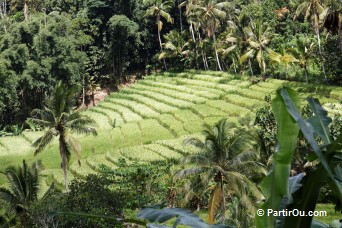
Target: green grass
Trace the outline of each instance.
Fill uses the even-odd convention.
[[[333,204],[317,204],[316,207],[315,211],[325,211],[327,212],[327,216],[322,217],[315,217],[314,219],[324,223],[328,224],[334,220],[338,220],[342,218],[342,213],[340,212],[335,212]]]
[[[173,115],[169,114],[165,114],[158,116],[157,119],[161,125],[167,128],[171,131],[174,136],[180,136],[188,133],[184,128],[183,123],[175,118]]]
[[[166,128],[161,125],[160,125],[158,121],[154,119],[150,119],[143,121],[139,122],[140,127],[141,131],[142,143],[147,144],[145,143],[150,143],[154,141],[164,139],[168,139],[173,138],[173,136],[171,132]]]
[[[139,83],[123,89],[117,93],[113,93],[97,106],[84,111],[84,114],[94,119],[97,125],[98,136],[77,136],[82,146],[82,166],[78,167],[75,156],[71,156],[69,169],[72,173],[70,177],[84,178],[88,173],[94,173],[100,171],[101,164],[115,168],[119,158],[124,157],[130,162],[128,158],[147,162],[162,159],[169,159],[180,158],[181,154],[189,154],[199,150],[191,146],[186,146],[182,143],[189,134],[198,135],[203,129],[205,123],[212,125],[222,118],[227,118],[231,122],[237,123],[246,115],[254,115],[256,108],[265,104],[265,95],[274,94],[275,90],[285,84],[291,86],[302,93],[300,97],[304,100],[305,96],[312,95],[320,98],[321,103],[332,103],[324,105],[331,116],[342,113],[341,99],[342,95],[342,89],[334,86],[310,85],[308,86],[304,83],[288,82],[275,79],[268,79],[264,82],[260,82],[254,85],[246,78],[221,72],[201,71],[194,71],[190,70],[179,74],[166,72],[161,75],[149,76]],[[45,167],[43,188],[46,188],[54,179],[61,187],[64,183],[63,173],[60,167],[60,157],[56,138],[46,149],[35,157],[31,144],[44,133],[24,131],[21,136],[0,138],[0,170],[11,165],[19,165],[24,158],[30,163],[39,158]],[[115,128],[110,124],[115,119],[116,122]],[[0,184],[6,180],[0,175]]]

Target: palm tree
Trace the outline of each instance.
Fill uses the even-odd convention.
[[[80,154],[81,148],[79,143],[70,133],[74,132],[81,134],[87,134],[91,133],[94,135],[98,135],[95,129],[88,126],[89,124],[93,124],[95,122],[90,117],[82,116],[79,111],[73,112],[71,107],[73,100],[73,98],[79,87],[74,86],[68,86],[59,81],[56,86],[52,96],[47,102],[47,106],[40,110],[34,110],[32,113],[34,117],[29,120],[44,127],[47,129],[43,136],[36,140],[32,145],[36,148],[34,154],[36,155],[44,150],[48,144],[52,141],[55,136],[59,136],[59,150],[62,161],[61,166],[63,170],[65,182],[66,191],[69,191],[68,185],[67,168],[67,164],[71,155],[71,151],[75,152],[80,165]]]
[[[265,55],[267,51],[267,48],[266,48],[270,41],[270,32],[271,28],[266,24],[268,23],[264,23],[260,20],[257,20],[255,24],[252,20],[249,26],[245,28],[245,32],[248,36],[248,38],[247,42],[249,46],[249,50],[244,54],[240,57],[240,63],[242,64],[248,59],[256,58],[260,68],[264,73],[266,69],[266,64]],[[250,66],[251,68],[251,62],[250,64],[249,62]]]
[[[327,81],[326,75],[322,52],[320,36],[320,25],[325,19],[327,15],[329,8],[324,8],[324,7],[320,0],[303,0],[303,1],[298,7],[295,13],[294,19],[296,19],[300,14],[304,13],[305,17],[304,15],[305,20],[309,19],[314,30],[314,32],[317,38],[319,52],[321,60],[322,68],[325,78]]]
[[[214,223],[216,216],[221,209],[223,222],[225,219],[225,214],[226,198],[230,198],[234,196],[246,195],[246,201],[250,201],[249,205],[253,205],[253,199],[260,199],[262,196],[255,184],[249,179],[254,176],[264,174],[266,169],[258,162],[259,156],[255,149],[255,145],[253,142],[253,136],[246,129],[233,127],[225,120],[221,120],[213,127],[206,125],[204,132],[205,138],[204,142],[197,138],[186,139],[186,143],[193,145],[201,149],[198,154],[189,156],[183,159],[183,163],[192,164],[196,166],[184,169],[176,173],[175,179],[198,174],[205,175],[204,180],[213,181],[214,185],[210,187],[211,193],[209,201],[208,214],[208,223]],[[254,211],[251,206],[250,211]]]
[[[294,57],[291,53],[287,52],[284,46],[282,44],[279,48],[279,53],[276,52],[270,49],[267,49],[268,51],[270,62],[272,64],[277,64],[285,67],[286,71],[286,75],[288,72],[289,66],[294,63],[296,63],[300,61]]]
[[[223,47],[221,51],[223,56],[230,56],[233,62],[233,65],[235,73],[237,73],[236,69],[238,64],[238,60],[241,55],[241,52],[244,51],[246,44],[247,44],[248,36],[245,32],[244,27],[247,20],[247,18],[245,14],[240,14],[235,17],[235,20],[228,20],[228,26],[225,38],[225,43],[229,46],[227,47]],[[253,71],[250,72],[253,74]]]
[[[215,34],[217,29],[220,25],[220,19],[222,20],[226,18],[226,13],[223,9],[232,5],[228,2],[218,2],[215,0],[203,0],[198,3],[200,4],[194,6],[194,12],[201,21],[203,25],[203,27],[206,31],[208,38],[213,38],[213,43],[214,47],[217,66],[220,71],[222,71],[222,69],[219,58],[217,49],[216,34]]]
[[[189,50],[186,47],[190,44],[184,40],[182,36],[178,31],[174,30],[172,30],[172,31],[165,35],[164,37],[167,42],[163,43],[164,51],[160,53],[159,58],[159,59],[170,58],[177,58],[182,59],[189,54]]]
[[[26,210],[29,205],[33,202],[38,200],[39,184],[39,174],[40,162],[34,162],[30,168],[24,159],[21,167],[17,168],[12,166],[7,168],[2,172],[0,172],[2,174],[6,177],[8,183],[8,187],[0,187],[0,199],[7,203],[10,206],[9,211],[13,211],[17,214],[19,214]]]
[[[311,42],[309,38],[305,37],[298,37],[296,40],[296,44],[294,48],[292,49],[291,50],[298,60],[299,66],[304,70],[306,78],[306,82],[308,83],[308,73],[307,66],[310,59],[313,56],[314,52],[315,46],[314,42]]]
[[[156,21],[158,34],[158,38],[161,51],[162,53],[163,51],[162,42],[160,33],[163,27],[163,23],[160,18],[164,18],[167,22],[172,23],[173,23],[173,19],[169,13],[167,12],[174,6],[175,2],[171,0],[145,0],[143,1],[145,5],[151,5],[146,11],[145,15],[151,17],[151,16],[156,17]],[[163,59],[164,63],[165,70],[167,70],[165,59]]]

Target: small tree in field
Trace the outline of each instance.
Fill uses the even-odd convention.
[[[71,153],[71,151],[75,152],[80,165],[80,154],[81,148],[79,142],[73,137],[71,133],[86,134],[90,134],[97,135],[96,130],[88,125],[95,123],[91,118],[81,115],[80,112],[72,112],[72,104],[74,96],[77,91],[77,86],[68,86],[60,82],[58,82],[51,98],[47,102],[46,106],[42,109],[37,109],[32,112],[34,118],[30,118],[30,120],[48,129],[47,130],[42,137],[36,140],[33,144],[35,148],[35,156],[39,153],[52,141],[55,136],[59,136],[59,150],[62,161],[61,166],[63,170],[65,182],[66,191],[69,191],[68,187],[67,166]]]

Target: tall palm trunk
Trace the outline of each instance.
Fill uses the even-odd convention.
[[[204,69],[206,70],[210,69],[208,67],[208,64],[205,52],[203,51],[203,47],[201,50],[203,63],[204,65]],[[201,41],[202,43],[202,39],[199,31],[197,30],[198,35],[200,43]]]
[[[250,58],[249,61],[248,59],[250,69],[252,76],[254,76],[252,67]]]
[[[160,15],[158,15],[157,18],[157,24],[158,38],[161,52],[163,51],[161,38],[159,26],[160,19]],[[163,59],[164,67],[167,72],[167,67],[166,62],[164,57]]]
[[[219,70],[222,71],[222,69],[219,58],[216,45],[216,37],[214,31],[213,34],[214,47],[216,58],[217,65]]]
[[[28,1],[26,0],[24,2],[24,15],[26,21],[28,18]]]
[[[62,159],[62,166],[64,178],[65,184],[66,192],[69,192],[69,188],[68,186],[69,184],[67,172],[67,162],[66,151],[67,151],[65,139],[64,132],[64,130],[61,130],[59,139],[60,155]]]
[[[222,209],[223,207],[222,211],[223,210],[222,215],[222,219],[223,221],[222,220],[223,224],[225,220],[225,211],[226,213],[225,200],[224,187],[223,178],[224,178],[222,174],[221,175],[221,188],[223,203],[222,201],[223,206]]]
[[[307,68],[305,63],[304,68],[306,78],[306,82],[308,85],[308,73]]]
[[[193,41],[195,45],[195,57],[196,69],[199,70],[198,58],[198,54],[197,43],[194,33],[193,25],[192,24],[190,20],[190,29],[189,27],[192,37]]]
[[[326,74],[325,67],[323,59],[322,51],[321,46],[320,35],[318,22],[316,20],[315,25],[315,31],[318,43],[319,52],[322,66],[323,73],[326,81],[327,83],[327,78]]]
[[[178,6],[179,12],[180,26],[180,31],[182,32],[183,31],[182,16],[182,11],[180,6],[179,8]],[[180,0],[178,0],[177,6],[178,5],[179,6],[180,4]]]

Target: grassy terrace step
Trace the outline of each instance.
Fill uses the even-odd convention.
[[[131,110],[132,112],[136,113],[144,118],[151,118],[156,116],[160,114],[160,113],[143,104],[138,103],[138,102],[125,99],[108,99],[108,102],[118,105],[124,106]]]
[[[242,96],[245,97],[253,99],[256,99],[260,101],[264,101],[265,100],[265,96],[269,94],[264,92],[255,91],[248,89],[239,89],[241,90],[237,90],[237,93]]]
[[[106,158],[106,154],[98,154],[100,155],[95,155],[88,157],[86,161],[89,167],[90,167],[94,170],[99,171],[101,171],[101,168],[103,165],[112,169],[117,168],[117,165],[110,161]]]
[[[204,104],[199,104],[192,107],[191,108],[192,111],[203,118],[215,116],[221,116],[221,117],[226,115],[227,114],[223,112],[218,109],[208,106]]]
[[[181,108],[187,108],[194,104],[193,103],[182,100],[176,99],[169,96],[157,93],[156,92],[146,91],[135,89],[127,89],[125,90],[121,90],[124,91],[126,93],[133,94],[137,94],[148,97],[154,99],[158,101],[174,107]],[[133,85],[132,87],[129,88],[133,88]]]
[[[138,123],[134,122],[130,123],[128,123],[121,126],[120,125],[121,132],[123,136],[123,141],[121,144],[122,146],[137,145],[142,144],[142,141],[140,129],[138,125]]]
[[[92,108],[88,110],[81,113],[91,118],[96,122],[96,126],[97,128],[106,129],[111,129],[112,127],[109,122],[109,120],[108,116],[104,113],[103,113],[97,109],[93,108]]]
[[[130,109],[124,106],[112,103],[113,102],[104,102],[100,104],[99,105],[98,107],[105,109],[109,109],[116,112],[120,114],[125,123],[130,122],[138,121],[142,119],[143,119],[140,115],[134,112]]]
[[[211,88],[218,89],[225,92],[233,92],[239,89],[239,87],[231,85],[225,84],[219,84],[211,82],[207,82],[199,80],[186,79],[182,78],[178,78],[174,79],[176,80],[178,84],[189,85],[193,85],[205,87]]]
[[[167,147],[160,144],[151,144],[144,146],[144,147],[154,152],[160,156],[165,158],[166,159],[178,159],[184,156],[180,153]]]
[[[116,120],[116,126],[118,126],[124,123],[126,123],[125,122],[121,114],[111,109],[106,108],[101,105],[105,104],[104,102],[100,104],[98,106],[92,109],[95,109],[99,111],[105,115],[106,115],[108,123],[111,121]]]
[[[198,103],[202,103],[206,101],[208,99],[199,96],[188,93],[176,91],[171,89],[156,87],[152,85],[149,85],[141,83],[134,86],[134,89],[136,89],[144,91],[151,91],[155,92],[159,94],[163,94],[177,99],[186,101],[187,102]]]
[[[20,136],[10,136],[6,137],[0,137],[0,146],[1,144],[0,151],[0,156],[11,154],[27,154],[31,152],[33,152],[34,149],[28,141],[24,138]]]
[[[250,109],[254,109],[256,107],[261,106],[266,104],[267,103],[256,99],[248,98],[235,94],[229,94],[222,98],[230,103],[243,107]]]
[[[162,113],[169,113],[178,110],[178,108],[166,104],[162,102],[157,101],[157,100],[140,95],[136,94],[128,94],[122,93],[118,93],[112,96],[111,95],[111,99],[115,99],[130,100],[135,101],[139,103],[144,104],[157,112]]]
[[[189,133],[184,129],[183,124],[182,122],[176,119],[173,115],[169,114],[163,114],[159,116],[158,115],[157,119],[161,125],[167,128],[171,131],[174,136],[179,136],[184,135]]]
[[[161,160],[165,160],[165,158],[150,150],[141,146],[133,146],[135,147],[130,147],[122,148],[120,151],[121,155],[131,161],[142,162],[140,161],[147,162]]]
[[[199,152],[199,149],[191,145],[186,145],[184,144],[184,140],[190,138],[198,136],[196,135],[186,135],[188,136],[183,136],[176,139],[168,140],[161,140],[157,142],[156,143],[164,146],[179,153],[183,155],[187,155],[192,154]],[[198,138],[203,139],[202,135]]]
[[[84,178],[85,179],[87,175],[92,174],[96,174],[96,171],[90,167],[88,165],[86,159],[82,159],[81,162],[81,163],[80,167],[77,161],[71,164],[69,168],[70,172],[75,176],[80,178]]]
[[[254,91],[261,92],[266,94],[271,93],[276,91],[276,88],[273,88],[273,89],[261,87],[257,84],[258,85],[253,85],[248,88]]]
[[[230,103],[227,102],[222,100],[210,100],[206,102],[206,104],[212,107],[219,109],[224,112],[226,116],[233,116],[240,117],[250,112],[250,110],[244,107]]]
[[[159,82],[155,82],[147,80],[145,80],[139,83],[150,86],[168,89],[174,91],[178,91],[183,93],[192,94],[208,99],[214,99],[220,97],[216,94],[208,93],[208,91],[195,89],[192,89],[186,86],[177,85],[169,84],[171,83]]]
[[[156,140],[167,139],[173,138],[174,137],[172,133],[166,128],[159,124],[159,122],[155,119],[149,119],[147,120],[146,120],[139,122],[139,124],[141,132],[141,137],[142,143],[150,143]]]

